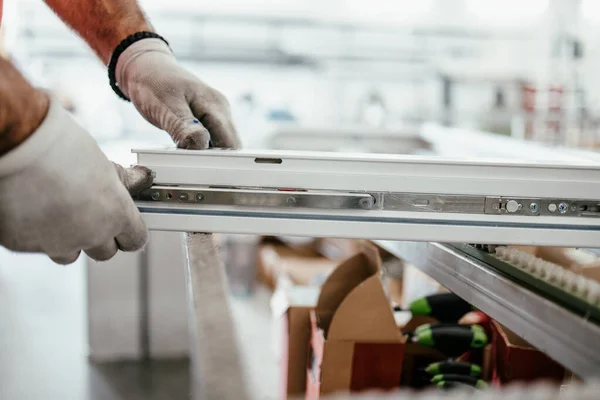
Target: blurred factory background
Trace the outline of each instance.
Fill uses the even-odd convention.
[[[427,121],[500,133],[545,142],[573,146],[596,147],[598,131],[600,84],[596,73],[599,56],[600,6],[596,0],[531,0],[527,1],[473,0],[371,1],[367,3],[358,0],[222,1],[209,4],[203,2],[142,0],[143,5],[157,31],[168,38],[177,57],[204,80],[225,93],[230,100],[246,147],[263,147],[272,124],[291,123],[303,126],[365,125],[379,128],[416,127]],[[76,37],[38,0],[6,1],[5,41],[13,59],[38,83],[61,92],[71,102],[78,116],[101,142],[117,138],[165,140],[166,136],[157,133],[129,106],[115,97],[106,83],[106,71],[80,39]]]
[[[244,147],[409,153],[441,153],[449,155],[511,155],[510,142],[493,142],[507,136],[560,148],[577,158],[577,149],[600,148],[600,1],[594,0],[332,0],[240,1],[139,0],[156,30],[167,39],[179,60],[203,80],[228,96]],[[12,254],[0,248],[0,399],[184,399],[188,392],[187,361],[159,364],[143,370],[129,363],[90,369],[87,360],[137,360],[146,357],[185,357],[188,345],[181,241],[177,234],[153,233],[151,248],[141,256],[123,255],[99,266],[80,257],[75,267],[57,267],[41,256]],[[109,87],[106,69],[91,52],[40,0],[5,0],[0,52],[12,59],[30,80],[59,94],[78,120],[93,134],[112,160],[126,164],[134,161],[130,148],[171,144],[169,136],[147,123],[129,103],[121,102]],[[262,335],[261,324],[269,324],[269,293],[258,291],[248,298],[238,297],[234,305],[242,336],[252,343],[247,361],[264,360],[270,344]],[[252,374],[266,373],[269,379],[257,379],[260,393],[272,393],[276,361]],[[537,147],[515,149],[514,157],[535,157]],[[254,279],[253,273],[240,273],[235,279]]]

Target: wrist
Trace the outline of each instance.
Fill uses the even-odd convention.
[[[10,175],[24,168],[41,159],[48,149],[57,144],[61,139],[73,142],[74,138],[69,136],[73,130],[74,123],[70,115],[61,105],[59,100],[53,96],[49,96],[42,92],[47,102],[47,110],[39,124],[30,132],[28,132],[25,138],[0,158],[0,178]]]
[[[162,53],[166,56],[174,57],[167,41],[159,35],[153,32],[139,32],[125,38],[115,49],[112,54],[108,67],[108,72],[110,84],[113,89],[118,96],[125,100],[129,100],[128,86],[127,88],[128,78],[127,71],[130,64],[143,53],[154,52]]]
[[[31,90],[22,91],[18,91],[9,96],[0,95],[0,156],[4,155],[17,147],[27,140],[36,130],[42,123],[48,113],[50,102],[48,95],[42,91],[31,88]]]

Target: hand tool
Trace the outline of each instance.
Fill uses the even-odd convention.
[[[456,357],[471,349],[476,349],[481,348],[486,345],[488,341],[487,336],[481,327],[473,326],[468,326],[455,325],[451,326],[442,326],[434,329],[426,328],[414,333],[412,341],[427,347],[432,347],[451,357]]]
[[[452,389],[461,389],[461,391],[468,391],[472,392],[475,391],[479,391],[479,389],[472,385],[461,382],[455,381],[441,381],[436,384],[436,387],[443,389],[449,390]]]
[[[458,382],[469,385],[473,386],[479,389],[483,389],[487,388],[487,384],[485,381],[467,375],[453,374],[442,374],[434,376],[431,380],[431,383],[435,384],[439,387],[444,387],[444,383],[449,382]]]
[[[413,315],[428,316],[436,319],[441,322],[457,322],[463,316],[469,312],[473,311],[473,307],[467,302],[455,294],[449,292],[447,293],[438,293],[420,298],[410,303],[408,309],[403,309],[398,306],[394,307],[394,311],[410,311]]]
[[[482,371],[479,365],[463,362],[450,360],[448,361],[438,362],[430,364],[425,370],[428,374],[432,375],[447,374],[457,374],[471,376],[476,378],[481,376]]]
[[[413,333],[417,334],[416,333],[424,331],[428,329],[432,329],[430,330],[441,328],[456,327],[460,328],[464,327],[467,329],[482,330],[485,334],[485,329],[481,325],[475,324],[470,324],[448,323],[435,323],[433,324],[424,324],[417,327]]]

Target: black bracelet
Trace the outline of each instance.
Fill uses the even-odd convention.
[[[116,79],[116,67],[119,56],[130,46],[134,43],[143,39],[152,38],[160,39],[169,46],[169,43],[161,36],[155,33],[142,31],[130,35],[119,43],[113,52],[108,66],[108,74],[110,86],[117,95],[122,99],[126,101],[130,101],[119,88]]]

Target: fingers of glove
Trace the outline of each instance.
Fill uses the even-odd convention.
[[[125,168],[118,164],[114,163],[112,164],[114,165],[120,180],[131,195],[135,195],[141,191],[149,188],[152,186],[153,180],[152,171],[146,167],[140,166],[134,166],[129,168]]]
[[[79,251],[74,253],[65,255],[55,256],[50,256],[50,259],[54,262],[61,265],[66,265],[74,263],[79,257],[81,253],[81,251]]]
[[[173,107],[174,112],[164,106],[162,122],[160,127],[168,132],[178,148],[193,150],[202,150],[208,148],[211,138],[208,130],[192,112],[187,102],[182,101]]]
[[[116,241],[118,248],[124,251],[135,251],[141,249],[146,244],[149,235],[148,230],[142,217],[134,203],[130,198],[124,205],[125,208],[125,219],[122,230],[116,237]]]
[[[215,102],[209,102],[203,97],[197,95],[190,105],[193,112],[201,121],[210,134],[210,137],[214,146],[220,148],[229,148],[236,149],[240,147],[240,141],[229,110],[229,105],[224,96],[217,92]]]
[[[102,245],[87,249],[83,251],[91,258],[97,261],[105,261],[111,258],[117,253],[119,249],[116,240],[112,239]]]

